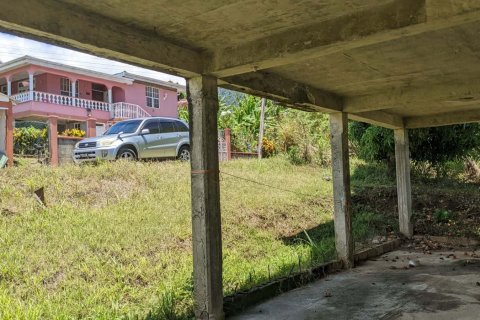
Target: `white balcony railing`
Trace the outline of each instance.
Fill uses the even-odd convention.
[[[42,102],[63,105],[71,106],[94,110],[109,111],[112,118],[117,119],[139,118],[144,117],[150,117],[150,114],[137,105],[123,102],[112,103],[90,100],[55,94],[36,91],[24,92],[13,95],[10,97],[18,104],[24,103],[30,101]]]
[[[17,104],[19,103],[23,103],[31,100],[30,96],[30,92],[23,92],[11,96],[11,97]]]
[[[112,118],[117,119],[125,119],[149,117],[152,116],[144,110],[139,106],[135,104],[133,104],[122,102],[118,102],[120,103],[114,103],[112,106]]]

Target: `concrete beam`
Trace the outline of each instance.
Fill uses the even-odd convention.
[[[337,255],[347,269],[353,267],[354,259],[354,245],[352,233],[352,220],[351,203],[350,182],[349,159],[348,136],[348,119],[346,113],[338,112],[330,114],[331,143],[332,157],[333,193],[334,201],[334,215],[335,237]]]
[[[383,127],[391,129],[401,128],[404,127],[404,121],[400,116],[381,111],[370,111],[368,112],[358,113],[354,114],[350,113],[348,115],[349,119],[356,121],[363,122]]]
[[[17,0],[13,5],[2,5],[0,12],[0,31],[73,49],[103,57],[181,76],[188,77],[201,73],[202,63],[200,54],[193,50],[173,44],[160,37],[152,31],[135,29],[134,27],[110,20],[96,13],[84,12],[77,6],[52,0],[37,1],[33,0]]]
[[[458,124],[480,122],[480,109],[475,110],[456,112],[451,112],[425,116],[415,117],[409,117],[405,118],[405,126],[408,128],[421,128],[441,126]]]
[[[224,78],[219,81],[220,86],[231,89],[268,98],[277,101],[294,108],[309,111],[319,111],[324,112],[341,111],[343,107],[343,98],[333,93],[321,90],[307,85],[283,78],[274,74],[263,72],[253,72],[247,74]]]
[[[194,309],[196,319],[212,319],[219,320],[223,319],[222,258],[219,170],[217,121],[218,105],[217,79],[209,77],[200,76],[187,80],[187,98],[189,103],[191,154],[191,189],[192,211],[193,272],[194,284]]]
[[[480,85],[474,82],[462,83],[458,83],[451,84],[451,83],[425,87],[416,87],[406,88],[402,87],[385,90],[378,94],[364,96],[348,97],[344,98],[344,112],[353,113],[361,113],[369,111],[381,110],[385,110],[393,108],[408,107],[412,105],[417,105],[421,108],[431,106],[432,102],[453,101],[464,102],[468,102],[474,99],[480,99]],[[437,77],[440,75],[433,75],[432,76]]]
[[[411,221],[412,211],[411,185],[410,176],[410,158],[408,134],[408,130],[404,129],[396,129],[394,132],[395,147],[396,169],[397,190],[399,223],[400,232],[408,238],[413,237],[413,226]]]
[[[255,71],[312,59],[346,50],[393,39],[403,36],[403,32],[397,32],[405,27],[426,22],[425,0],[393,0],[366,10],[315,23],[306,27],[294,30],[290,29],[256,41],[237,47],[227,48],[218,51],[209,57],[210,62],[206,67],[206,72],[219,77],[223,77]],[[375,35],[371,40],[367,37]]]

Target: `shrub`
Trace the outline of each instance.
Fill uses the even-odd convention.
[[[280,151],[287,154],[292,163],[313,163],[323,165],[328,165],[331,159],[330,152],[330,138],[328,116],[324,114],[307,112],[295,110],[286,110],[282,115],[278,122],[278,126],[276,134],[276,141]]]
[[[276,148],[274,142],[264,137],[262,141],[262,156],[265,157],[269,157],[275,154],[276,150]]]
[[[34,127],[23,127],[19,128],[14,128],[14,153],[22,155],[32,155],[36,153],[35,144],[44,145],[47,143],[48,135],[46,128],[42,129],[38,129]]]
[[[426,163],[432,166],[438,175],[443,175],[446,171],[444,165],[449,161],[464,159],[475,152],[480,148],[480,124],[465,124],[463,125],[457,125],[440,127],[409,130],[410,150],[411,158],[413,162]],[[392,130],[358,122],[351,122],[349,126],[349,137],[357,156],[368,162],[377,161],[386,162],[390,168],[394,168],[395,164],[395,150],[394,139]]]
[[[79,129],[75,129],[76,128],[72,129],[67,129],[61,133],[62,136],[77,137],[85,137],[86,133],[85,131]]]

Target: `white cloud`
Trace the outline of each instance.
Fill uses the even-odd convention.
[[[124,71],[166,81],[171,81],[185,85],[185,81],[183,78],[138,67],[119,62],[101,58],[95,56],[56,46],[3,33],[0,33],[0,61],[5,62],[26,55],[34,56],[34,57],[64,64],[97,71],[112,74]]]

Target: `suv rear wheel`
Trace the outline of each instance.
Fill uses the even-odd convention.
[[[122,147],[118,152],[116,158],[119,160],[123,160],[132,161],[137,159],[137,157],[135,151],[130,147]]]
[[[182,146],[179,151],[177,157],[178,160],[185,161],[190,161],[190,147],[188,146]]]

